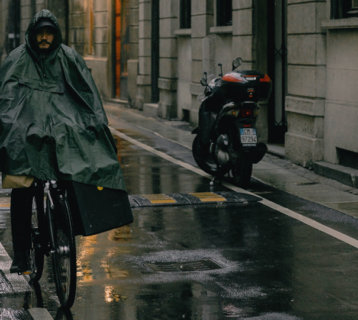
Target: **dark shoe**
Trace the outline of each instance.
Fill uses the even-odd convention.
[[[21,274],[27,271],[30,271],[31,269],[29,261],[29,252],[27,251],[22,251],[14,254],[14,259],[10,268],[10,273],[16,273]]]

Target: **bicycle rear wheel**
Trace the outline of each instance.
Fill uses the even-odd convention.
[[[30,277],[33,282],[38,282],[42,276],[44,263],[44,252],[41,243],[40,227],[39,219],[43,219],[43,213],[41,213],[37,206],[36,197],[33,197],[32,211],[31,224],[31,243],[30,254],[31,272]]]
[[[49,198],[47,201],[48,214],[50,215],[50,229],[53,249],[52,254],[53,269],[57,293],[62,307],[67,308],[71,308],[74,302],[76,289],[76,253],[75,240],[73,228],[73,224],[71,214],[67,200],[63,195],[58,195],[56,199],[54,199],[54,209],[51,209]]]

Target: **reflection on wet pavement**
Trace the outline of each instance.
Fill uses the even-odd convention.
[[[61,310],[55,292],[50,259],[46,259],[44,275],[40,282],[42,291],[41,297],[37,290],[2,300],[4,309],[19,310],[43,306],[48,309],[54,319],[164,320],[171,319],[211,320],[218,319],[287,320],[306,319],[356,319],[358,278],[356,271],[357,251],[346,244],[264,206],[257,202],[244,202],[236,205],[221,203],[210,205],[203,204],[178,207],[149,207],[134,209],[134,224],[89,237],[77,237],[77,254],[78,288],[72,314],[66,314]],[[129,194],[142,195],[207,192],[203,200],[214,196],[209,191],[226,191],[221,185],[214,185],[211,190],[208,180],[151,154],[116,137],[118,152]],[[181,147],[163,144],[138,132],[125,128],[122,132],[161,150],[185,157],[186,150]],[[285,196],[256,183],[253,187],[257,193],[280,198]],[[10,230],[0,228],[0,240],[11,253]],[[303,200],[296,200],[298,209],[305,210]],[[3,220],[8,225],[8,213]]]

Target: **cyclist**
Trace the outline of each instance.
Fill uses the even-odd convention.
[[[81,56],[74,50],[62,44],[62,35],[56,18],[49,10],[42,10],[34,16],[27,29],[24,43],[10,53],[0,68],[0,171],[4,174],[3,187],[7,184],[11,187],[11,181],[27,180],[25,184],[20,184],[21,188],[13,188],[11,196],[11,222],[13,241],[14,257],[10,272],[21,273],[29,270],[29,256],[31,217],[33,188],[28,187],[34,177],[42,180],[73,181],[115,189],[126,190],[120,165],[116,155],[116,147],[108,127],[108,123],[99,94],[90,72]]]

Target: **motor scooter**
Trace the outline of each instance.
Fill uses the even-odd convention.
[[[206,71],[200,82],[205,88],[204,92],[205,97],[202,101],[199,111],[199,126],[191,132],[196,135],[193,142],[192,149],[193,156],[196,162],[201,169],[214,177],[213,184],[215,180],[221,180],[225,174],[231,173],[237,186],[245,189],[249,188],[253,165],[261,161],[267,151],[267,146],[257,140],[256,120],[258,115],[259,101],[264,101],[269,98],[272,87],[272,82],[268,75],[254,70],[243,70],[235,71],[242,63],[242,58],[236,58],[232,63],[232,71],[222,76],[222,67],[220,63],[221,74],[217,77],[208,82]]]

